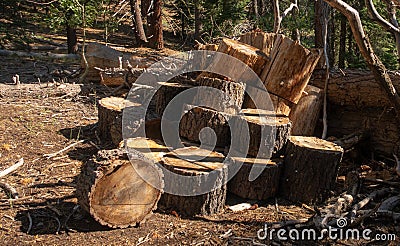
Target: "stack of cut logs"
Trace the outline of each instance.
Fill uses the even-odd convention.
[[[158,206],[186,216],[201,215],[208,215],[221,212],[224,208],[227,191],[243,198],[261,200],[280,196],[295,202],[315,203],[324,201],[329,195],[335,183],[337,172],[344,150],[335,144],[312,136],[319,117],[322,101],[322,90],[307,84],[320,57],[320,50],[310,50],[284,36],[255,31],[243,35],[239,41],[224,38],[219,45],[207,45],[202,48],[223,52],[240,60],[254,70],[268,91],[274,105],[275,112],[260,108],[254,108],[254,103],[245,92],[253,89],[254,94],[262,96],[258,88],[251,88],[243,81],[238,81],[208,73],[201,73],[194,83],[163,82],[155,100],[156,112],[161,117],[169,102],[176,96],[183,91],[197,85],[215,88],[225,93],[222,98],[208,97],[200,91],[193,99],[193,105],[183,105],[184,114],[179,125],[179,134],[185,147],[171,151],[162,141],[160,129],[160,119],[147,120],[145,125],[147,138],[128,139],[123,142],[125,146],[138,150],[137,154],[130,158],[130,162],[137,162],[139,167],[147,165],[160,186],[179,189],[188,185],[172,180],[164,180],[164,174],[155,163],[159,163],[170,172],[185,176],[200,176],[212,172],[216,173],[212,179],[202,179],[213,189],[207,193],[195,196],[183,196],[165,193],[151,186],[140,177],[127,159],[127,155],[121,148],[112,150],[103,150],[83,167],[78,179],[77,194],[80,204],[100,223],[113,227],[122,227],[131,226],[144,220],[148,214]],[[117,146],[122,139],[121,129],[122,115],[125,105],[125,98],[110,97],[102,99],[98,105],[99,118],[98,133],[102,141],[110,141]],[[211,150],[203,149],[203,142],[209,141],[216,136],[215,148]],[[231,167],[235,167],[237,163],[243,163],[236,174],[227,182]],[[199,103],[210,102],[218,107],[219,111],[210,108],[193,106]],[[250,179],[252,168],[261,169],[261,174],[257,177]],[[233,73],[241,73],[237,69],[226,67]],[[262,134],[268,132],[275,128],[273,136]],[[204,156],[208,156],[199,160],[193,157]],[[221,66],[213,63],[209,66]],[[144,151],[147,147],[152,152]],[[184,160],[182,156],[191,157]],[[213,132],[204,129],[212,128]]]

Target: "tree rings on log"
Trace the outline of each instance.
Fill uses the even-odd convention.
[[[81,206],[84,210],[90,213],[93,218],[101,224],[107,226],[114,228],[125,228],[130,226],[134,226],[145,220],[152,211],[156,209],[157,203],[161,195],[161,191],[148,183],[151,178],[151,183],[155,183],[163,188],[163,183],[162,172],[148,159],[139,153],[134,156],[131,155],[131,160],[134,164],[129,161],[124,151],[119,149],[114,150],[101,150],[96,157],[83,165],[80,174],[77,179],[77,186],[76,195]],[[141,177],[145,173],[148,174],[145,181]]]
[[[280,187],[280,195],[285,198],[292,201],[297,202],[311,203],[322,202],[329,197],[330,193],[333,189],[336,181],[337,173],[343,154],[343,149],[339,146],[333,143],[313,137],[295,136],[291,136],[289,139],[285,157],[285,166]]]
[[[181,176],[165,179],[169,182],[165,184],[167,189],[175,191],[175,194],[164,193],[160,199],[159,206],[165,209],[173,210],[184,216],[205,215],[212,215],[223,211],[225,203],[227,190],[226,186],[228,175],[227,166],[223,165],[224,157],[222,154],[195,147],[185,147],[166,154],[162,159],[162,165],[171,172]],[[209,188],[206,193],[193,196],[178,195],[197,190],[201,190],[201,186]],[[195,184],[193,178],[198,178]],[[190,179],[183,179],[190,177]],[[180,178],[182,176],[185,178]]]
[[[283,159],[272,159],[274,160],[259,158],[254,158],[246,157],[248,158],[231,157],[232,162],[236,162],[243,163],[240,169],[237,173],[228,183],[228,191],[242,198],[249,199],[259,200],[263,200],[274,197],[277,195],[283,164]],[[262,173],[254,180],[250,181],[250,173],[253,168],[258,169],[262,169]]]
[[[233,131],[237,131],[232,133],[233,136],[240,136],[235,139],[235,150],[253,157],[269,158],[274,157],[279,157],[286,145],[289,135],[291,127],[291,124],[288,118],[283,116],[257,115],[241,115],[232,117]],[[243,153],[246,151],[246,147],[248,147],[247,153]]]
[[[245,90],[245,84],[231,81],[223,80],[216,78],[203,77],[198,80],[199,86],[209,87],[217,89],[223,92],[223,96],[219,97],[215,97],[215,93],[213,93],[209,90],[205,88],[199,88],[195,97],[193,101],[193,105],[206,105],[213,108],[218,109],[218,111],[230,114],[237,114],[240,109],[241,109],[243,102]]]
[[[200,142],[208,146],[217,146],[224,147],[230,144],[230,131],[228,122],[231,116],[230,115],[207,108],[201,107],[197,107],[190,105],[184,105],[184,111],[185,113],[182,117],[180,122],[179,129],[180,136],[187,139],[191,141]],[[206,128],[211,128],[213,132],[209,129]]]
[[[312,136],[313,134],[319,118],[323,103],[323,91],[315,86],[307,85],[305,92],[301,98],[297,105],[294,105],[290,112],[289,117],[292,123],[291,134],[299,136]]]
[[[162,118],[164,111],[173,98],[175,97],[182,92],[193,87],[192,85],[187,85],[178,83],[162,82],[158,82],[161,86],[157,92],[156,93],[156,111]]]
[[[271,59],[273,62],[265,69],[263,71],[260,77],[264,84],[268,92],[296,104],[300,99],[304,90],[321,55],[319,50],[308,50],[297,42],[291,40],[282,35],[278,35],[271,53]]]

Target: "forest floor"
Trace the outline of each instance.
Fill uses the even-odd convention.
[[[111,89],[97,84],[78,84],[76,78],[61,81],[54,71],[69,71],[73,73],[80,68],[79,62],[48,61],[17,57],[0,57],[0,170],[7,168],[23,157],[24,165],[11,174],[1,178],[1,182],[6,182],[16,188],[19,194],[19,199],[11,199],[0,189],[0,245],[201,245],[252,245],[269,244],[273,242],[257,239],[257,233],[268,222],[276,222],[311,218],[315,213],[314,209],[302,204],[294,204],[279,198],[265,201],[243,201],[229,194],[228,205],[246,202],[258,205],[255,209],[236,212],[226,209],[223,213],[209,217],[181,218],[179,214],[158,210],[144,223],[137,227],[124,229],[111,229],[101,226],[77,206],[77,200],[75,196],[76,177],[80,171],[80,167],[100,149],[109,147],[99,142],[95,134],[97,118],[97,101],[111,92]],[[2,28],[0,34],[3,39],[3,48],[18,50],[26,50],[26,44],[19,46],[3,37],[17,36],[19,32],[32,32],[41,39],[49,39],[62,45],[65,40],[58,35],[44,31],[38,32],[33,25],[27,25],[24,30],[12,30],[13,26],[8,20],[1,19]],[[399,244],[400,227],[389,220],[388,221],[371,219],[365,221],[364,227],[380,233],[393,233],[397,235],[397,241],[391,242],[392,246]],[[160,54],[155,50],[130,48],[132,39],[121,34],[113,44],[139,55]],[[343,245],[365,245],[366,241],[331,241],[326,240],[318,242],[302,242],[307,245],[327,243]],[[51,158],[46,158],[45,154],[54,153],[80,140],[85,140],[74,147]],[[29,42],[29,50],[37,51],[39,46],[49,46],[41,41]],[[91,41],[101,40],[97,30],[89,30],[89,37]],[[343,179],[338,179],[336,194],[343,192]],[[21,85],[14,85],[11,78],[16,74],[20,75]],[[280,243],[287,245],[299,244],[299,242],[288,241]],[[161,55],[167,55],[175,51],[166,49]],[[374,242],[373,244],[387,245],[388,242]],[[39,85],[37,78],[39,75],[44,77]]]

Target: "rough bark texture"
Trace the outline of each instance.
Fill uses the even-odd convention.
[[[148,16],[148,22],[150,34],[149,43],[149,47],[160,50],[164,48],[163,32],[162,19],[162,0],[153,0],[153,7],[150,11],[150,13]]]
[[[157,92],[156,95],[156,112],[162,117],[164,112],[168,105],[171,101],[175,97],[182,92],[193,87],[194,86],[177,83],[164,82],[160,82],[158,83],[162,85],[161,86]]]
[[[275,41],[276,35],[275,33],[266,33],[261,31],[255,30],[256,31],[249,32],[242,35],[239,40],[241,42],[252,46],[262,51],[268,56],[270,56]]]
[[[99,136],[102,141],[107,142],[111,141],[116,147],[122,139],[122,134],[120,133],[122,128],[122,111],[125,107],[125,101],[123,98],[115,97],[107,97],[109,98],[104,98],[99,101],[98,106],[98,127],[97,132]]]
[[[306,136],[312,136],[319,118],[322,107],[323,99],[323,91],[315,86],[307,85],[305,92],[298,103],[292,107],[289,117],[292,123],[291,135]]]
[[[238,196],[246,199],[259,200],[264,200],[275,197],[278,191],[280,178],[283,166],[283,159],[277,159],[271,160],[267,159],[255,158],[247,158],[231,157],[234,162],[238,161],[243,163],[240,169],[236,175],[229,181],[228,186],[228,191]],[[254,181],[249,181],[250,172],[253,167],[258,168],[263,168],[262,172]]]
[[[210,109],[201,107],[194,107],[190,105],[185,105],[184,108],[185,113],[182,118],[180,122],[179,128],[180,136],[186,138],[191,141],[200,142],[207,145],[213,146],[214,134],[209,131],[202,131],[203,128],[208,127],[212,129],[215,133],[216,141],[216,146],[224,147],[230,144],[230,131],[229,127],[228,122],[231,116],[227,114]],[[202,132],[200,141],[200,132]]]
[[[243,115],[239,116],[232,117],[233,132],[234,136],[238,136],[235,141],[239,141],[234,145],[240,148],[234,150],[244,153],[247,146],[248,146],[247,154],[250,156],[268,158],[279,156],[285,148],[290,131],[291,123],[287,117],[276,117],[268,115]],[[248,127],[248,133],[246,129],[246,124]],[[265,136],[261,136],[263,132]],[[259,151],[261,149],[264,151]]]
[[[134,27],[134,31],[137,44],[137,45],[142,46],[147,43],[147,38],[144,30],[142,17],[140,5],[140,0],[130,0],[130,2],[131,14]]]
[[[185,176],[198,176],[203,175],[198,184],[194,185],[205,185],[204,184],[213,188],[213,190],[205,194],[194,196],[181,196],[173,194],[164,193],[160,199],[159,206],[165,209],[173,210],[184,216],[205,215],[212,215],[223,211],[225,204],[227,188],[226,186],[228,175],[227,167],[223,163],[224,156],[218,153],[200,149],[196,147],[185,147],[187,148],[178,149],[166,155],[162,158],[162,164],[169,170],[174,173]],[[169,179],[165,185],[181,194],[183,190],[189,189],[194,186],[187,180],[178,178],[180,180]],[[175,153],[189,157],[198,156],[208,156],[200,161],[189,161],[181,159]],[[211,170],[213,174],[210,174]]]
[[[219,90],[226,94],[221,97],[214,97],[215,93],[208,93],[210,92],[207,88],[203,88],[199,89],[193,101],[193,105],[201,105],[199,104],[207,105],[213,107],[212,105],[219,105],[218,110],[225,113],[233,114],[237,114],[242,107],[244,97],[245,89],[245,84],[231,81],[223,80],[216,78],[203,77],[198,80],[199,86],[211,87]]]
[[[340,162],[343,154],[343,149],[337,145],[333,143],[313,137],[293,136],[289,138],[285,159],[285,164],[279,192],[281,196],[294,202],[302,202],[311,204],[313,203],[322,202],[329,197],[331,191],[334,187]]]
[[[310,50],[305,48],[297,42],[291,40],[282,35],[278,35],[275,42],[271,57],[271,61],[272,61],[268,67],[264,69],[260,77],[266,87],[267,91],[270,93],[285,99],[293,103],[297,103],[299,100],[307,84],[320,57],[321,51],[316,49]]]
[[[163,183],[162,174],[151,162],[142,155],[138,154],[131,159],[135,164],[135,169],[131,164],[123,150],[104,150],[99,152],[97,156],[83,165],[80,173],[77,179],[77,186],[76,195],[82,208],[93,216],[100,224],[114,228],[123,228],[136,225],[145,220],[152,211],[156,209],[157,203],[161,195],[161,191],[151,186],[139,176],[138,171],[142,172],[152,172],[146,177],[153,180],[153,182],[159,182],[161,188]]]

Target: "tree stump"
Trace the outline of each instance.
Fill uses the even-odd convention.
[[[173,210],[184,216],[205,215],[212,215],[223,211],[225,203],[227,190],[226,186],[228,175],[227,167],[223,164],[224,156],[219,153],[213,152],[195,147],[185,147],[169,153],[162,158],[162,165],[173,173],[178,174],[184,177],[199,177],[199,183],[194,184],[185,179],[175,178],[166,179],[165,186],[177,193],[173,194],[164,193],[159,202],[159,206],[165,209]],[[210,187],[210,191],[204,194],[192,196],[175,195],[181,194],[192,189],[199,190],[198,186],[205,186]],[[181,159],[177,156],[180,155],[189,159],[206,156],[203,160],[191,161]]]
[[[152,211],[156,209],[157,203],[161,195],[161,191],[155,188],[142,179],[138,173],[148,173],[147,178],[163,187],[162,173],[151,161],[138,152],[135,156],[131,156],[131,160],[136,164],[135,169],[123,150],[117,149],[115,150],[104,150],[100,151],[95,158],[89,161],[82,166],[81,172],[77,179],[77,186],[76,195],[82,208],[89,213],[97,221],[101,224],[113,228],[125,228],[130,226],[134,226],[146,219]]]
[[[145,70],[144,68],[135,68],[129,69],[129,71],[126,69],[114,68],[110,68],[112,69],[105,69],[104,71],[100,71],[100,84],[105,85],[111,87],[115,87],[120,86],[125,84],[128,86],[130,86],[135,83],[137,79]]]
[[[312,136],[319,118],[321,109],[323,104],[323,91],[315,86],[307,85],[305,92],[301,98],[297,105],[294,105],[290,112],[289,117],[292,123],[291,134],[299,136]]]
[[[200,105],[200,104],[212,106],[210,105],[218,105],[219,111],[230,114],[237,114],[240,109],[241,109],[243,102],[245,90],[245,84],[231,81],[223,80],[216,78],[201,77],[198,82],[200,86],[211,87],[219,90],[223,92],[225,96],[216,98],[213,93],[209,93],[209,90],[205,89],[199,89],[193,101],[193,105]]]
[[[162,117],[165,109],[172,99],[182,92],[193,87],[192,85],[188,85],[176,83],[164,82],[157,82],[162,85],[161,86],[157,92],[156,95],[156,111],[158,115]]]
[[[236,138],[235,151],[254,157],[268,158],[275,157],[279,157],[283,152],[288,139],[291,127],[291,123],[288,118],[284,116],[264,115],[243,115],[239,116],[232,117],[232,123],[235,136],[241,136]],[[245,152],[246,148],[248,143],[248,149],[246,154]],[[248,133],[246,130],[246,125],[248,128]],[[262,137],[262,133],[264,133],[264,138]],[[265,151],[258,151],[261,149]]]
[[[212,146],[214,145],[213,140],[216,136],[216,146],[224,147],[230,144],[230,131],[228,122],[231,116],[227,114],[210,109],[202,107],[195,107],[191,105],[184,105],[184,112],[186,112],[182,117],[180,122],[179,129],[180,136],[185,138],[191,141],[197,142],[201,142],[207,145]],[[206,127],[210,128],[215,132],[215,136],[212,132],[206,130],[202,131]]]
[[[229,181],[228,186],[228,191],[238,196],[246,199],[261,200],[265,200],[276,196],[278,190],[283,164],[283,159],[274,159],[274,160],[258,158],[247,158],[231,157],[232,161],[235,162],[239,161],[243,163],[240,169],[236,175]],[[256,168],[262,168],[263,170],[261,174],[254,181],[249,181],[250,172],[253,167]]]
[[[340,162],[343,154],[343,149],[339,146],[333,143],[313,137],[295,136],[289,138],[285,159],[285,165],[280,187],[280,195],[285,198],[295,202],[314,203],[324,201],[330,194],[334,187]]]
[[[308,50],[297,42],[291,40],[282,35],[278,35],[271,53],[271,58],[272,62],[263,71],[260,77],[264,84],[268,92],[296,104],[300,99],[305,88],[320,57],[321,53],[319,50]]]
[[[241,42],[252,46],[262,51],[268,56],[270,56],[273,47],[277,34],[273,33],[267,33],[260,31],[252,31],[242,35],[239,40]]]

